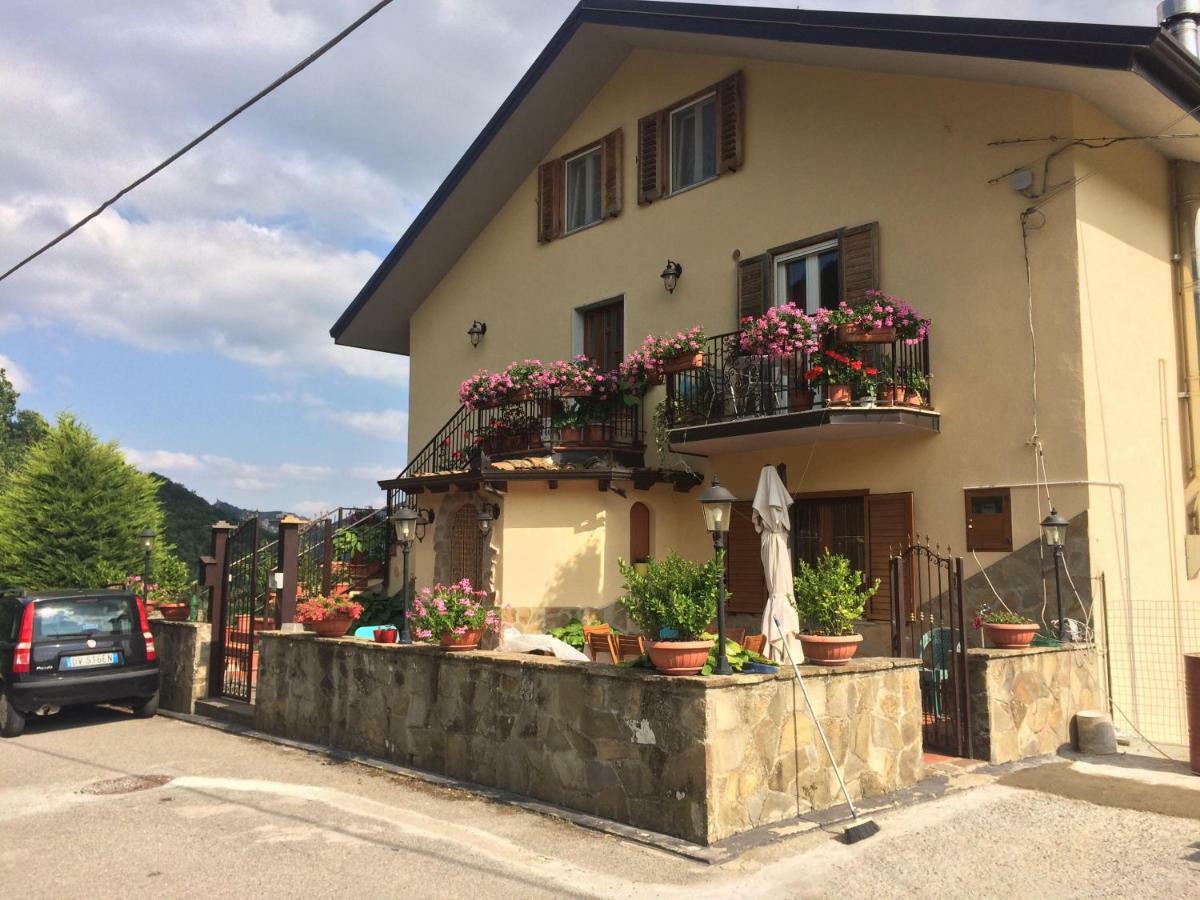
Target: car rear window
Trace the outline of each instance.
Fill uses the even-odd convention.
[[[96,597],[92,598],[65,598],[39,601],[36,605],[34,640],[51,640],[59,638],[92,635],[108,635],[127,634],[133,631],[134,612],[132,601],[126,597]]]

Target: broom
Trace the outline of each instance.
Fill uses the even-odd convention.
[[[880,832],[880,826],[870,818],[861,816],[852,801],[842,775],[834,757],[828,740],[813,706],[791,650],[790,643],[785,636],[783,644],[796,680],[799,684],[811,717],[819,734],[854,821],[844,829],[844,839],[847,844],[852,844],[870,837]],[[778,634],[783,634],[783,630],[778,618],[772,616]]]

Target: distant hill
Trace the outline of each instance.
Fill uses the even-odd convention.
[[[166,539],[175,545],[177,555],[191,567],[199,556],[209,554],[211,547],[211,526],[222,519],[232,524],[239,524],[254,515],[254,511],[249,511],[220,500],[211,503],[183,485],[157,473],[151,473],[162,481],[158,494],[165,516]],[[260,526],[265,532],[273,535],[277,530],[276,523],[285,513],[281,511],[259,511]]]

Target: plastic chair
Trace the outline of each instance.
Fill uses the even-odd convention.
[[[961,643],[951,627],[939,627],[926,632],[921,637],[919,650],[922,666],[920,673],[920,681],[923,707],[932,710],[934,716],[940,718],[942,714],[942,700],[943,688],[950,678],[950,659],[951,651],[961,651]],[[929,663],[925,664],[927,651]]]

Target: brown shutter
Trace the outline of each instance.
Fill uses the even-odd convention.
[[[864,291],[879,288],[879,242],[878,223],[844,229],[840,234],[840,257],[842,284],[842,299],[852,304],[861,298]]]
[[[668,139],[667,110],[662,110],[638,120],[638,156],[637,161],[638,183],[638,204],[647,204],[663,196],[667,192],[666,179],[667,173],[666,154],[668,150],[666,146]]]
[[[912,493],[867,495],[868,525],[868,583],[878,578],[880,582],[879,589],[867,604],[864,617],[871,620],[890,621],[892,600],[890,578],[890,559],[893,554],[898,554],[912,542],[915,529],[913,497]]]
[[[651,529],[650,510],[644,503],[636,502],[630,507],[630,544],[629,559],[631,563],[645,562],[651,553]]]
[[[752,504],[748,501],[734,503],[729,532],[726,536],[726,567],[729,596],[727,610],[731,612],[761,614],[765,606],[766,598],[765,579],[761,559],[761,539],[751,519]]]
[[[561,236],[563,227],[564,183],[564,163],[561,158],[540,165],[538,172],[538,241],[545,243]]]
[[[772,257],[768,254],[761,255],[740,260],[737,265],[737,308],[738,322],[749,316],[759,316],[771,305],[773,276],[772,265]]]
[[[718,83],[716,87],[718,122],[718,173],[737,170],[742,165],[744,133],[744,102],[743,75],[740,71]]]
[[[622,206],[623,170],[622,166],[623,152],[623,131],[618,129],[603,137],[601,145],[601,173],[603,197],[602,217],[616,217],[621,211]]]

